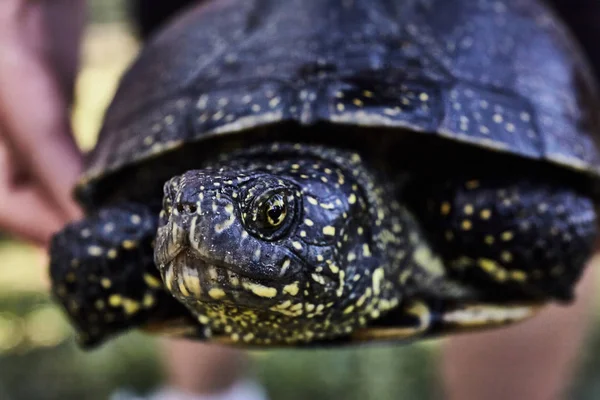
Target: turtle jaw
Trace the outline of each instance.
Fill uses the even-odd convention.
[[[281,287],[286,286],[280,281],[252,278],[241,273],[239,269],[222,265],[219,261],[204,260],[194,248],[188,248],[178,252],[169,263],[161,265],[160,269],[167,289],[180,301],[185,304],[193,310],[197,308],[198,304],[207,304],[222,303],[243,308],[259,309],[268,308],[280,302]]]

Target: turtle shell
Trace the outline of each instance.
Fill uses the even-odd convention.
[[[114,172],[175,151],[190,142],[233,133],[242,134],[249,129],[288,121],[303,126],[324,122],[365,127],[398,128],[482,148],[539,160],[597,177],[600,172],[598,98],[590,69],[571,35],[549,8],[533,0],[284,0],[223,0],[192,8],[173,21],[145,46],[123,77],[115,97],[107,112],[96,148],[91,152],[79,191],[111,178]]]

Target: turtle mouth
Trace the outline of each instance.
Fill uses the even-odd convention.
[[[200,256],[194,249],[186,248],[178,251],[164,267],[163,278],[169,291],[179,300],[190,304],[224,302],[252,308],[262,308],[271,303],[276,304],[280,286],[285,283],[274,278],[255,277],[243,272],[239,269],[214,260],[208,260]]]

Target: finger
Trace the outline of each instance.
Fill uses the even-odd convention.
[[[42,246],[46,246],[50,241],[53,234],[60,230],[63,225],[62,218],[56,215],[53,209],[49,207],[38,190],[34,187],[29,187],[26,189],[22,189],[17,193],[13,193],[9,199],[3,198],[0,202],[0,229],[9,233],[16,238],[30,242]]]
[[[5,146],[0,146],[0,229],[17,237],[43,246],[48,243],[53,233],[59,229],[66,221],[49,205],[40,189],[33,186],[31,181],[25,181],[15,185],[14,178],[15,173],[14,164],[11,160],[11,155]]]
[[[38,178],[42,188],[48,192],[51,201],[55,202],[69,219],[78,217],[80,212],[71,195],[72,189],[82,169],[82,161],[81,156],[72,136],[67,113],[68,107],[58,88],[50,71],[34,56],[22,48],[15,48],[8,58],[5,53],[0,54],[0,117],[6,132],[5,137],[17,151],[34,175]]]

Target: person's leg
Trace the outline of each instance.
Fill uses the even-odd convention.
[[[551,306],[529,321],[501,330],[458,336],[446,339],[443,349],[441,367],[444,395],[445,400],[502,400],[506,399],[547,400],[561,400],[569,384],[588,325],[591,318],[597,275],[594,271],[600,262],[600,258],[595,258],[583,276],[578,289],[578,300],[570,307]]]
[[[204,399],[217,400],[258,400],[267,399],[264,391],[247,376],[248,360],[243,352],[231,348],[215,345],[209,345],[183,340],[165,339],[161,341],[163,358],[166,367],[167,377],[164,389],[155,395],[156,399],[165,400]]]

